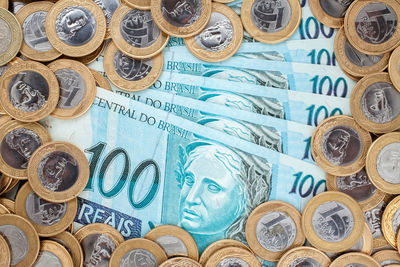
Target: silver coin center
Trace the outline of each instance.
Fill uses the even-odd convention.
[[[48,11],[37,11],[27,16],[23,22],[22,26],[24,38],[25,43],[31,48],[35,50],[41,52],[45,52],[54,49],[48,40],[45,29],[45,22]]]
[[[93,0],[102,10],[104,15],[105,15],[107,26],[107,28],[109,28],[112,16],[117,8],[120,6],[120,2],[117,0]]]
[[[25,207],[27,214],[32,221],[38,225],[45,226],[50,226],[59,223],[63,218],[66,213],[67,207],[67,203],[55,203],[49,202],[43,199],[42,199],[33,192],[31,192],[27,197]]]
[[[27,255],[29,251],[29,241],[24,231],[23,232],[20,228],[13,225],[3,225],[1,226],[0,227],[0,232],[2,236],[6,239],[8,244],[9,244],[11,252],[11,264],[12,266],[17,264],[24,260]]]
[[[281,31],[286,28],[289,23],[291,19],[292,13],[291,7],[288,0],[255,0],[251,8],[251,17],[253,22],[257,28],[264,32],[273,33]]]
[[[156,267],[158,266],[158,262],[156,258],[150,251],[143,249],[133,249],[124,254],[120,261],[119,266],[120,267],[138,267],[142,266],[151,267]]]
[[[221,262],[218,263],[216,267],[229,267],[233,266],[238,267],[250,267],[249,264],[242,259],[234,257],[224,258]]]
[[[361,171],[355,174],[348,176],[340,176],[336,178],[336,184],[339,191],[347,194],[352,197],[358,202],[366,201],[373,196],[376,191],[375,186],[371,182],[366,173],[365,169],[362,169]]]
[[[174,26],[179,27],[187,27],[193,24],[200,18],[202,10],[202,0],[161,0],[161,8],[162,14],[165,20]]]
[[[102,234],[93,234],[89,235],[82,240],[81,243],[84,254],[84,266],[89,267],[108,267],[109,260],[112,254],[116,247],[116,246],[112,239],[106,235]]]
[[[10,47],[12,39],[12,34],[11,29],[9,25],[5,20],[1,19],[0,20],[0,54],[2,54],[6,52]]]
[[[322,265],[314,259],[306,257],[302,257],[294,260],[290,263],[288,267],[298,267],[302,266],[313,267],[322,267]]]
[[[49,251],[41,251],[34,265],[32,266],[37,267],[63,267],[63,266],[60,260],[56,255]]]
[[[383,54],[377,55],[370,55],[363,53],[359,51],[355,48],[346,40],[345,43],[344,51],[346,56],[350,62],[360,67],[370,67],[380,62],[384,55]]]
[[[323,10],[330,16],[336,18],[343,18],[345,15],[347,10],[350,5],[354,0],[319,0],[320,4]]]
[[[124,54],[118,50],[114,56],[113,62],[115,70],[122,79],[129,81],[138,81],[143,79],[147,77],[147,75],[151,72],[153,64],[153,59],[144,60],[140,60],[134,59]]]
[[[387,182],[393,184],[400,184],[400,142],[397,142],[386,145],[378,154],[376,165],[379,175]]]
[[[183,255],[187,256],[188,254],[188,250],[186,246],[183,241],[176,237],[171,235],[167,235],[159,237],[155,241],[156,243],[161,246],[166,253],[168,257],[170,257],[178,255]]]
[[[364,218],[368,225],[372,233],[374,239],[379,238],[383,236],[383,234],[381,230],[381,220],[383,213],[384,210],[386,206],[386,203],[382,201],[381,203],[374,208],[365,212],[364,213]]]
[[[57,107],[63,109],[71,109],[76,107],[83,101],[86,94],[87,89],[86,87],[86,83],[82,76],[76,71],[72,69],[61,69],[54,72],[56,76],[60,87],[60,95]]]

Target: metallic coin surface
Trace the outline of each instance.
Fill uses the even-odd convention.
[[[30,185],[35,193],[42,198],[48,201],[58,203],[66,202],[74,198],[83,191],[89,178],[89,165],[86,156],[79,148],[67,142],[55,141],[43,145],[35,151],[30,160],[28,166],[28,180]]]
[[[400,254],[395,250],[382,250],[373,254],[372,256],[377,262],[381,264],[381,266],[385,266],[389,264],[400,264]]]
[[[120,5],[121,4],[119,0],[93,0],[101,9],[103,12],[106,19],[106,23],[107,27],[106,32],[105,39],[107,39],[111,38],[110,26],[111,24],[111,19],[114,13]]]
[[[292,249],[286,252],[279,260],[277,267],[289,267],[306,266],[327,267],[330,265],[331,261],[327,255],[320,251],[314,248],[310,247],[305,247],[300,246]]]
[[[389,61],[388,70],[390,77],[391,81],[397,90],[400,92],[400,49],[398,46],[392,53]]]
[[[245,249],[237,247],[226,247],[228,248],[223,248],[215,252],[209,259],[204,266],[207,267],[227,267],[231,266],[252,267],[261,267],[260,263],[256,256],[252,253]]]
[[[11,200],[7,198],[0,198],[0,205],[2,205],[7,208],[7,209],[11,214],[15,214],[15,205],[14,201]]]
[[[223,248],[232,247],[237,247],[245,249],[249,251],[251,250],[243,243],[239,241],[231,239],[223,239],[215,242],[209,245],[202,253],[200,257],[199,262],[202,266],[204,266],[210,257],[217,251]]]
[[[164,262],[159,266],[162,267],[202,267],[205,266],[189,258],[183,257],[174,257]]]
[[[66,231],[65,231],[53,236],[48,238],[48,239],[56,242],[62,245],[68,251],[72,258],[73,264],[73,266],[77,266],[79,267],[83,266],[83,253],[82,248],[80,244],[76,238],[70,233]]]
[[[4,205],[0,204],[0,215],[3,214],[10,214],[10,212]]]
[[[381,225],[383,234],[388,243],[394,248],[397,248],[397,234],[399,229],[400,223],[400,196],[399,196],[390,201],[390,202],[385,209],[382,216],[382,221]]]
[[[122,0],[123,3],[131,7],[132,8],[134,8],[142,10],[150,10],[151,6],[151,0]]]
[[[381,265],[375,260],[370,256],[367,255],[363,253],[351,252],[353,253],[348,253],[341,256],[336,259],[331,263],[330,267],[380,267]]]
[[[8,176],[1,174],[0,175],[0,195],[2,195],[7,189],[11,184],[12,182],[12,178]]]
[[[11,61],[18,53],[22,44],[23,35],[22,32],[21,25],[13,14],[6,9],[0,7],[0,62],[0,66],[4,65]]]
[[[11,253],[10,248],[5,238],[1,235],[0,236],[0,256],[1,254],[0,261],[0,266],[9,266],[11,262]]]
[[[56,242],[48,240],[43,240],[41,242],[39,255],[34,264],[33,267],[56,267],[73,266],[73,262],[71,257],[67,250],[63,246]]]
[[[7,188],[1,193],[4,194],[5,194],[13,190],[18,186],[16,185],[19,185],[20,180],[18,179],[11,178],[12,181],[11,182]]]
[[[88,65],[93,62],[97,60],[102,53],[106,44],[106,41],[104,41],[96,50],[89,54],[85,56],[79,57],[68,57],[64,56],[63,58],[76,60],[86,65]]]
[[[310,0],[309,3],[310,9],[317,20],[327,26],[333,28],[338,28],[342,27],[344,23],[344,19],[346,12],[348,8],[354,0]]]
[[[96,84],[96,86],[100,87],[109,91],[113,91],[112,90],[111,86],[108,80],[101,74],[97,71],[93,69],[89,69],[91,72],[95,80]]]
[[[313,133],[311,142],[312,154],[317,164],[328,173],[343,176],[349,175],[359,172],[365,165],[365,160],[368,148],[369,148],[372,142],[370,134],[358,125],[352,117],[340,115],[330,117],[319,124]]]

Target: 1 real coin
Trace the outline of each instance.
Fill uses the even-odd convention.
[[[148,239],[158,244],[165,252],[168,258],[179,256],[188,257],[196,261],[198,261],[199,256],[198,252],[198,248],[195,241],[191,235],[186,231],[178,226],[170,225],[162,225],[153,229],[146,234],[144,238]]]
[[[1,78],[0,103],[7,114],[8,114],[15,119],[25,122],[31,122],[40,120],[49,115],[55,108],[57,104],[59,96],[59,88],[57,79],[53,72],[47,67],[40,63],[32,61],[25,61],[13,65],[8,69],[5,72]]]
[[[327,267],[330,265],[331,261],[327,255],[320,251],[316,249],[311,247],[307,247],[303,246],[304,247],[297,247],[290,250],[285,253],[279,260],[277,267],[298,266],[314,266]]]
[[[242,42],[243,36],[243,28],[239,16],[229,7],[223,4],[213,3],[212,6],[212,12],[210,20],[205,29],[196,36],[185,38],[184,41],[188,50],[199,59],[210,62],[217,62],[225,60],[232,56],[239,48]]]
[[[62,0],[55,3],[48,13],[45,25],[46,33],[50,42],[54,48],[65,55],[73,57],[81,57],[89,54],[96,50],[102,43],[104,39],[106,31],[106,20],[103,12],[99,6],[94,1],[84,0]]]
[[[131,7],[132,8],[136,8],[142,10],[150,10],[151,6],[151,0],[122,0],[124,4],[125,4]]]
[[[104,70],[109,80],[117,87],[129,91],[139,91],[150,87],[158,78],[161,74],[163,66],[163,55],[161,53],[150,59],[144,60],[140,60],[134,59],[126,55],[117,49],[117,48],[112,41],[106,49],[103,61],[104,66]]]
[[[154,21],[162,31],[172,36],[185,38],[196,35],[205,28],[210,19],[212,8],[211,0],[194,0],[190,1],[172,0],[151,0],[151,11]]]
[[[84,190],[89,178],[89,165],[85,154],[77,147],[70,143],[58,141],[54,141],[43,145],[35,151],[30,160],[28,166],[28,181],[34,192],[40,197],[48,201],[58,203],[66,202],[78,196]]]
[[[383,234],[388,243],[394,248],[397,248],[397,234],[399,229],[400,223],[400,196],[399,196],[390,201],[390,202],[385,209],[382,216],[382,220],[381,224]]]
[[[244,28],[253,38],[261,42],[268,43],[279,43],[289,38],[297,29],[301,20],[302,12],[300,2],[296,0],[279,0],[274,3],[271,3],[267,1],[259,0],[250,0],[246,1],[243,1],[241,9],[241,17]]]
[[[34,267],[46,266],[73,266],[73,262],[71,257],[67,250],[63,246],[56,242],[48,240],[42,240],[40,246],[40,250],[39,255],[35,262]]]
[[[111,37],[111,27],[110,29],[111,24],[111,20],[115,12],[120,5],[121,5],[120,0],[98,0],[94,2],[101,8],[106,19],[106,26],[107,26],[106,30],[105,39],[110,39]],[[139,0],[135,0],[137,1]]]
[[[332,116],[320,123],[313,133],[311,143],[313,157],[315,161],[322,169],[331,174],[343,176],[354,174],[361,170],[365,165],[365,160],[368,149],[372,142],[369,132],[360,127],[353,118],[348,116],[339,115],[337,116]]]
[[[278,261],[281,256],[289,249],[293,247],[302,245],[305,241],[305,236],[301,227],[301,213],[294,207],[287,203],[279,201],[270,201],[260,205],[255,209],[251,213],[246,224],[245,234],[247,242],[251,250],[258,256],[269,261]],[[279,240],[279,242],[275,242],[275,240]]]
[[[0,266],[10,266],[11,260],[11,253],[10,248],[5,238],[0,235],[0,256],[1,254],[0,261]]]
[[[400,27],[397,27],[400,16],[400,2],[389,0],[367,0],[365,1],[354,1],[347,11],[345,18],[344,30],[349,41],[356,49],[367,54],[382,54],[393,50],[400,42]]]
[[[49,238],[51,240],[55,241],[60,244],[64,246],[72,257],[73,265],[74,266],[79,267],[83,266],[83,253],[82,248],[80,244],[76,238],[70,233],[66,231],[65,231]]]
[[[129,56],[136,59],[144,59],[153,57],[161,52],[167,44],[169,40],[169,35],[161,31],[158,26],[154,22],[151,12],[144,10],[132,9],[122,4],[115,12],[111,21],[111,35],[114,43],[120,51]]]
[[[372,256],[377,262],[381,264],[381,266],[386,266],[389,264],[400,264],[400,255],[398,251],[394,250],[381,250],[372,255]]]
[[[202,253],[200,257],[199,262],[202,266],[204,266],[210,257],[217,251],[223,248],[230,247],[237,247],[245,249],[249,251],[251,250],[243,243],[239,241],[231,239],[223,239],[215,242],[208,246]]]
[[[313,14],[318,21],[329,27],[334,28],[339,28],[343,26],[344,22],[344,18],[347,10],[350,5],[354,0],[342,1],[320,0],[310,0],[309,3],[310,9]]]
[[[260,267],[261,265],[259,261],[255,255],[247,250],[242,248],[234,247],[227,247],[229,248],[224,248],[217,251],[211,256],[204,266],[206,267],[233,266],[245,266]]]
[[[21,26],[20,24],[14,15],[6,9],[0,7],[0,31],[2,32],[2,36],[0,44],[0,66],[4,65],[11,61],[15,57],[19,51],[22,43],[23,36]]]
[[[96,86],[100,87],[109,91],[112,91],[112,88],[108,80],[101,74],[97,71],[93,69],[89,69],[93,76],[95,80],[96,84]]]
[[[336,259],[331,263],[330,267],[334,267],[353,266],[361,266],[376,267],[380,267],[381,265],[375,260],[370,256],[367,255],[363,253],[351,252],[353,253],[348,253],[341,256]]]
[[[192,259],[184,257],[174,257],[164,262],[159,266],[162,267],[202,267],[205,266],[197,262]]]
[[[390,77],[391,80],[396,89],[400,92],[400,47],[397,47],[392,53],[389,61],[388,70]]]

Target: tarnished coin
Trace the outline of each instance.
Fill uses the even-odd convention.
[[[5,238],[1,235],[0,236],[0,256],[1,254],[0,261],[0,266],[10,266],[11,260],[11,253],[10,248]]]
[[[45,29],[45,25],[46,17],[49,11],[54,4],[48,1],[39,1],[30,3],[24,6],[17,12],[16,17],[22,26],[23,38],[24,39],[20,51],[22,55],[29,59],[40,61],[51,61],[61,56],[61,53],[54,49],[48,40]]]
[[[230,239],[223,239],[215,242],[208,246],[202,253],[200,257],[199,262],[202,266],[204,266],[210,257],[217,251],[223,248],[232,247],[237,247],[245,249],[251,252],[249,248],[246,245],[239,241]]]
[[[44,237],[57,235],[67,229],[71,224],[76,216],[77,208],[77,199],[75,198],[67,202],[61,203],[54,203],[46,201],[35,194],[30,187],[29,183],[25,183],[18,192],[15,202],[15,210],[16,214],[21,216],[30,221],[35,228],[39,236]]]
[[[109,225],[97,223],[93,223],[85,226],[78,230],[75,234],[76,239],[80,242],[84,255],[84,266],[99,266],[103,267],[112,266],[114,265],[109,264],[110,258],[114,251],[124,240],[121,234],[115,229]]]
[[[174,257],[164,262],[159,266],[162,267],[202,267],[205,266],[189,258],[183,257]]]
[[[374,141],[369,150],[366,161],[366,171],[371,181],[376,187],[378,189],[389,194],[400,194],[400,132],[394,132],[385,134]]]
[[[365,160],[368,148],[371,146],[372,140],[369,133],[358,125],[352,117],[340,115],[332,116],[320,123],[313,133],[311,142],[312,154],[317,164],[328,173],[340,176],[346,176],[359,172],[365,165]]]
[[[4,205],[0,204],[0,215],[3,214],[10,214],[10,212]]]
[[[397,47],[392,53],[389,61],[388,70],[390,77],[391,81],[397,90],[400,92],[400,47]]]
[[[129,56],[136,59],[142,59],[151,58],[161,52],[167,44],[169,40],[169,35],[161,31],[154,21],[150,11],[132,9],[122,4],[115,12],[111,21],[111,35],[114,43],[120,51]]]
[[[302,12],[300,4],[298,0],[278,0],[274,1],[256,0],[246,0],[248,1],[243,1],[241,9],[241,17],[244,28],[253,38],[261,42],[268,43],[279,43],[289,38],[297,29],[300,23],[302,15]]]
[[[38,256],[33,266],[33,267],[37,267],[60,266],[73,266],[73,262],[71,257],[67,250],[63,246],[58,243],[54,241],[46,240],[42,240],[40,246],[40,251]]]
[[[286,252],[279,260],[277,267],[287,267],[306,266],[310,266],[327,267],[330,265],[331,261],[327,255],[320,251],[314,248],[310,247],[296,247]]]
[[[56,109],[51,114],[51,116],[61,119],[70,119],[78,117],[85,113],[90,107],[93,102],[96,95],[96,83],[94,78],[88,67],[78,61],[66,59],[59,59],[49,64],[48,67],[56,74],[60,89],[60,97]]]
[[[160,29],[164,32],[172,36],[185,38],[196,35],[205,28],[210,19],[212,8],[211,0],[151,0],[151,12],[154,20]]]
[[[96,50],[89,54],[85,56],[79,57],[68,57],[64,56],[63,58],[72,59],[80,62],[86,65],[88,65],[93,62],[97,60],[102,53],[107,42],[105,40]]]
[[[94,1],[84,0],[61,0],[56,2],[47,15],[45,27],[48,38],[54,48],[65,55],[72,57],[81,57],[89,54],[96,50],[103,42],[106,31],[106,19],[102,10]]]
[[[11,254],[11,266],[18,267],[22,267],[31,266],[35,261],[38,255],[40,246],[39,237],[31,223],[25,219],[17,215],[9,214],[0,215],[0,233],[6,240],[10,248]]]
[[[210,20],[205,29],[196,36],[184,39],[187,49],[195,56],[202,60],[210,62],[217,62],[225,60],[232,56],[239,48],[242,42],[243,36],[243,28],[239,16],[229,7],[223,4],[213,3],[212,6],[212,12]]]
[[[110,29],[111,22],[111,18],[112,18],[114,13],[120,5],[121,5],[120,0],[94,0],[94,1],[101,9],[106,19],[106,24],[107,28],[106,30],[105,39],[107,39],[111,38],[111,27]],[[135,0],[137,1],[139,0]]]
[[[0,40],[0,66],[4,65],[11,61],[17,54],[21,48],[23,36],[21,26],[20,24],[14,15],[6,9],[0,7],[0,33],[1,31]]]
[[[51,141],[51,137],[47,130],[43,126],[38,123],[24,123],[14,120],[4,123],[0,128],[0,171],[6,175],[16,179],[27,179],[27,168],[28,162],[35,150],[39,148],[43,144]]]
[[[20,121],[29,122],[38,121],[49,115],[55,108],[57,104],[59,96],[59,88],[56,76],[54,74],[48,67],[40,63],[32,61],[23,61],[23,62],[15,64],[6,70],[1,79],[0,102],[4,110],[12,117]]]
[[[278,261],[281,256],[288,250],[294,247],[302,245],[305,241],[305,237],[301,225],[301,213],[294,207],[287,203],[279,201],[270,201],[260,205],[252,211],[247,221],[245,231],[247,243],[252,251],[258,256],[269,261]]]
[[[316,196],[308,202],[303,211],[302,218],[302,226],[308,241],[315,247],[323,251],[332,253],[344,251],[355,245],[362,235],[365,225],[363,220],[359,220],[364,216],[356,200],[345,194],[340,192],[325,192]]]
[[[309,0],[309,6],[311,11],[317,20],[322,23],[329,27],[334,28],[339,28],[343,26],[344,22],[344,18],[348,8],[354,0]]]
[[[398,251],[394,250],[381,250],[372,255],[372,256],[377,262],[381,264],[381,266],[385,266],[385,267],[389,264],[400,264],[400,255]]]
[[[89,179],[89,165],[85,154],[77,147],[70,143],[58,141],[54,141],[41,146],[32,156],[28,165],[28,181],[34,192],[40,197],[48,201],[58,203],[66,202],[78,196],[84,189]]]
[[[92,69],[89,69],[93,76],[95,80],[96,84],[96,86],[100,87],[109,91],[113,91],[112,90],[111,86],[108,80],[102,75],[97,71]]]
[[[349,267],[353,266],[358,267],[380,267],[381,265],[375,260],[370,256],[363,253],[351,252],[353,253],[348,253],[341,256],[336,259],[331,263],[330,267]]]
[[[113,84],[122,89],[129,91],[139,91],[150,87],[158,78],[161,74],[163,66],[163,55],[161,53],[150,59],[142,60],[134,59],[126,55],[117,49],[117,48],[112,41],[108,46],[105,52],[103,64],[104,64],[104,70],[108,78]]]
[[[241,266],[261,267],[260,263],[256,256],[252,253],[245,249],[237,247],[227,247],[229,248],[224,248],[217,251],[211,256],[204,266],[205,267],[210,267]]]
[[[82,248],[80,244],[76,238],[70,233],[66,231],[63,232],[49,238],[51,240],[55,241],[60,244],[64,246],[72,257],[73,265],[74,266],[81,267],[83,264],[83,253]]]
[[[362,1],[355,1],[348,9],[345,17],[344,28],[347,37],[350,43],[358,50],[367,54],[382,54],[393,50],[400,42],[400,27],[398,27],[398,22],[400,15],[400,3],[392,0],[366,0]]]
[[[336,59],[343,70],[347,74],[354,76],[354,79],[362,77],[366,75],[374,73],[383,71],[387,67],[389,60],[390,56],[390,52],[376,55],[369,55],[359,51],[350,44],[347,39],[343,27],[337,33],[335,38],[334,49]]]
[[[14,201],[11,200],[7,198],[0,198],[0,205],[2,205],[7,208],[7,209],[11,214],[15,214],[15,205]]]
[[[122,0],[123,3],[131,7],[132,8],[136,8],[142,10],[150,10],[151,4],[151,0]]]
[[[153,229],[147,233],[144,237],[145,238],[155,242],[164,250],[168,258],[179,256],[188,257],[196,261],[198,261],[199,256],[198,251],[199,251],[195,241],[191,235],[186,231],[179,227],[171,225],[162,225]]]
[[[382,216],[382,220],[381,224],[383,234],[388,243],[394,248],[397,248],[397,234],[399,229],[400,223],[400,196],[399,196],[390,201],[390,202],[385,209]]]

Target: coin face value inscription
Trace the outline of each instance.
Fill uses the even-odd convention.
[[[27,255],[29,251],[29,241],[25,233],[20,228],[13,225],[4,225],[0,226],[0,232],[5,239],[7,240],[10,247],[11,253],[11,265],[15,265],[19,263],[24,260],[24,259]]]
[[[60,222],[63,218],[67,210],[67,203],[55,203],[49,202],[43,199],[38,196],[32,191],[27,197],[25,207],[27,214],[32,221],[37,224],[43,226],[50,226]]]
[[[147,250],[143,249],[133,249],[126,253],[125,254],[121,259],[119,266],[120,267],[140,266],[141,265],[148,267],[156,267],[158,266],[158,262],[156,258],[152,253]]]
[[[264,32],[271,33],[279,32],[283,29],[289,24],[291,17],[292,13],[291,8],[287,0],[256,0],[253,4],[251,10],[251,17],[253,22],[256,26],[258,28]]]
[[[246,267],[250,267],[248,263],[243,260],[239,258],[231,257],[223,259],[221,262],[218,263],[217,267],[228,267],[235,266]]]
[[[379,153],[377,159],[376,165],[379,175],[387,182],[394,184],[400,184],[400,143],[392,143],[385,146]]]
[[[201,0],[161,0],[161,6],[162,14],[165,20],[171,24],[177,27],[187,27],[195,23],[200,17],[202,9],[202,5]]]
[[[85,257],[84,260],[84,266],[88,266],[107,267],[110,258],[113,251],[115,250],[116,246],[112,239],[106,235],[102,234],[93,234],[84,238],[81,242]]]
[[[70,69],[61,69],[54,72],[56,76],[60,86],[60,96],[57,107],[64,109],[69,109],[73,108],[77,106],[81,103],[84,98],[86,94],[86,84],[83,78],[77,71]]]
[[[153,64],[153,59],[145,60],[137,60],[130,57],[124,54],[118,50],[115,54],[113,62],[114,63],[114,67],[117,73],[124,79],[130,81],[137,81],[142,79],[148,75],[151,71]]]
[[[372,233],[374,239],[382,237],[383,235],[381,228],[381,221],[384,210],[386,206],[386,204],[383,200],[379,205],[372,209],[368,211],[364,212],[364,217]]]

